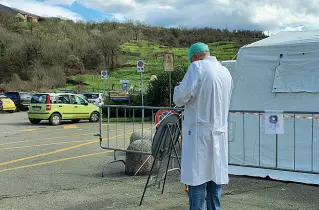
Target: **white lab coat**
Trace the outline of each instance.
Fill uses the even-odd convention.
[[[178,106],[185,106],[184,116],[182,149],[181,164],[181,182],[188,185],[195,186],[202,184],[209,181],[213,181],[217,184],[227,184],[229,180],[228,177],[228,115],[230,103],[233,84],[232,78],[227,68],[221,65],[214,56],[210,56],[202,60],[191,63],[185,76],[180,85],[175,88],[173,97],[174,103]]]

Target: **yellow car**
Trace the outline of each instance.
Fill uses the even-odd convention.
[[[5,95],[4,94],[0,94],[0,111],[5,111],[11,113],[13,113],[16,109],[15,103],[9,98]]]
[[[55,125],[59,125],[62,120],[70,120],[73,122],[78,122],[81,120],[88,120],[92,122],[97,122],[100,118],[100,111],[99,107],[95,105],[90,103],[86,100],[78,95],[69,93],[41,93],[32,95],[31,102],[29,108],[28,115],[29,121],[33,124],[37,124],[44,120],[49,120],[50,124]]]

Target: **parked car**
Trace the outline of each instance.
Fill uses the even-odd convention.
[[[16,107],[16,110],[19,111],[27,110],[29,109],[29,105],[32,97],[32,93],[24,92],[6,92],[5,95],[13,101]]]
[[[6,112],[13,113],[16,109],[16,107],[13,101],[5,95],[4,94],[0,94],[0,111],[4,111]]]
[[[88,99],[85,95],[81,94],[76,94],[79,96],[83,98],[88,101]]]
[[[58,92],[63,93],[73,93],[73,90],[71,89],[62,89]]]
[[[88,101],[81,97],[75,94],[67,93],[41,93],[35,94],[32,97],[28,114],[29,121],[34,124],[38,124],[43,120],[49,120],[50,124],[55,125],[59,125],[62,120],[70,120],[73,122],[78,122],[81,120],[88,120],[92,122],[96,122],[99,121],[100,117],[99,107],[89,103]]]
[[[87,98],[89,102],[97,105],[103,105],[104,103],[104,94],[102,93],[96,93],[92,92],[90,93],[84,93],[83,95]]]

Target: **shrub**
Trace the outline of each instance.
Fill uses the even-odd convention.
[[[157,74],[157,79],[150,81],[149,85],[146,92],[144,99],[145,101],[145,105],[150,106],[163,106],[165,107],[170,105],[169,102],[169,73],[167,72],[163,72],[158,75]],[[182,66],[177,66],[173,72],[171,72],[171,84],[172,102],[173,104],[173,94],[174,88],[178,82],[181,82],[184,76],[187,71],[187,66],[185,65],[180,65]]]

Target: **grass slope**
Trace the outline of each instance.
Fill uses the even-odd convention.
[[[121,47],[123,54],[123,64],[121,68],[115,69],[111,72],[109,72],[109,76],[107,80],[107,89],[121,90],[120,80],[130,80],[130,84],[139,87],[140,79],[140,74],[136,72],[136,60],[144,60],[145,64],[145,73],[143,73],[143,81],[145,88],[152,75],[156,75],[162,71],[163,71],[163,57],[156,57],[156,54],[163,52],[174,52],[174,65],[185,63],[188,63],[187,56],[187,48],[171,48],[164,46],[153,44],[145,41],[133,42],[124,43]],[[218,60],[229,60],[234,58],[238,50],[236,42],[218,42],[214,43],[208,43],[212,55],[216,56]],[[84,75],[71,77],[74,80],[80,80],[87,84],[85,87],[86,91],[102,91],[104,86],[103,82],[98,74],[96,75]],[[73,88],[75,87],[70,85],[66,88]]]

